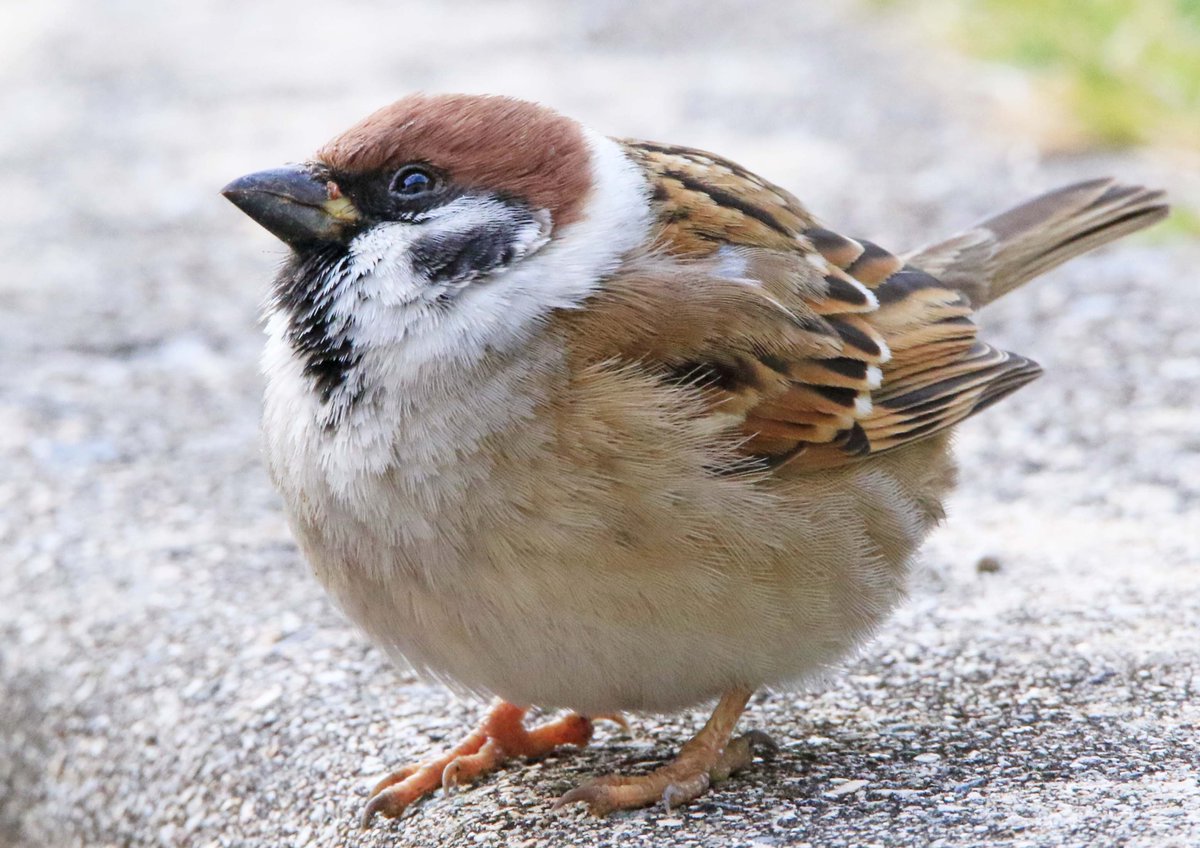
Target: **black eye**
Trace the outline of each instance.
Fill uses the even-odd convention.
[[[407,196],[417,196],[431,191],[436,188],[436,180],[433,174],[423,167],[410,165],[402,168],[396,173],[391,185],[391,191],[396,194]]]

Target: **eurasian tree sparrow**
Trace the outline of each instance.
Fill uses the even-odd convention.
[[[385,107],[333,140],[303,165],[251,174],[226,186],[225,196],[292,248],[268,307],[264,428],[267,459],[294,534],[318,578],[343,610],[398,662],[500,700],[477,730],[443,757],[396,772],[377,786],[363,816],[395,816],[439,786],[472,781],[507,760],[589,742],[593,719],[622,711],[671,711],[719,698],[711,718],[674,761],[646,775],[599,777],[567,793],[558,803],[585,802],[593,813],[696,798],[715,780],[749,764],[757,735],[731,736],[753,690],[794,685],[835,664],[872,631],[902,596],[909,560],[941,512],[955,475],[947,439],[950,427],[1039,376],[1037,364],[978,339],[972,312],[1059,263],[1163,218],[1162,193],[1098,178],[1051,192],[924,249],[901,256],[824,228],[792,195],[724,158],[685,147],[608,138],[538,105],[501,97],[421,95]],[[530,731],[521,722],[530,705],[572,711]]]

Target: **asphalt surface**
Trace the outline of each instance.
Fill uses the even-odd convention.
[[[791,188],[833,226],[901,248],[935,237],[1040,188],[1104,172],[1166,186],[1178,197],[1200,198],[1197,173],[1166,154],[1044,157],[1011,123],[992,123],[998,79],[944,55],[901,26],[845,5],[680,3],[248,3],[164,4],[55,0],[0,9],[0,456],[0,846],[483,846],[1200,845],[1200,440],[1195,399],[1200,395],[1200,246],[1181,237],[1139,239],[1072,264],[987,311],[988,338],[1041,361],[1047,376],[960,429],[961,489],[915,573],[911,600],[857,659],[812,692],[761,694],[744,719],[780,742],[779,753],[689,808],[624,813],[603,821],[549,809],[552,799],[589,774],[657,765],[703,720],[701,714],[637,718],[629,733],[605,730],[588,751],[514,768],[472,790],[429,800],[402,821],[356,830],[366,788],[383,772],[457,739],[483,707],[399,674],[330,607],[291,543],[258,454],[258,314],[280,247],[216,194],[225,181],[248,171],[298,159],[367,111],[412,90],[497,91],[542,100],[611,133],[712,148]]]

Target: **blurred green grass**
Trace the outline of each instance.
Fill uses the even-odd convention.
[[[919,27],[968,56],[1021,71],[1032,83],[1037,96],[1025,130],[1042,145],[1058,151],[1144,147],[1184,152],[1184,161],[1193,161],[1200,152],[1200,0],[871,0],[874,4],[915,19]],[[1163,223],[1141,236],[1150,242],[1200,237],[1200,210],[1175,197],[1172,213]]]
[[[1151,144],[1200,149],[1200,0],[877,0],[889,8],[914,12],[935,25],[955,46],[969,55],[1025,69],[1050,93],[1065,102],[1080,142],[1085,146],[1122,147]]]

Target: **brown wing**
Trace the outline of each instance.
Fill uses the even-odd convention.
[[[846,238],[818,226],[794,197],[722,158],[683,148],[627,141],[627,150],[646,170],[652,185],[659,249],[632,264],[572,319],[577,330],[573,349],[587,361],[619,360],[659,370],[664,379],[701,386],[714,419],[741,428],[746,456],[768,466],[810,469],[843,464],[944,430],[1037,376],[1034,363],[979,342],[966,297],[869,242]]]

